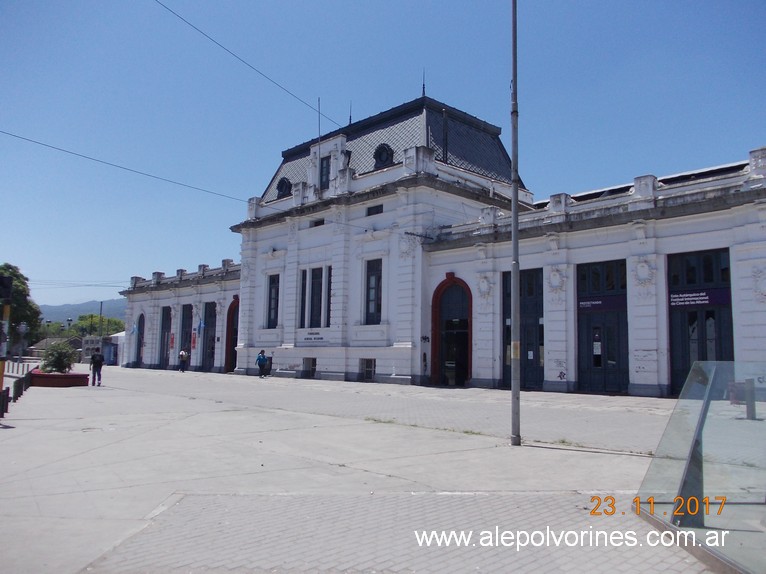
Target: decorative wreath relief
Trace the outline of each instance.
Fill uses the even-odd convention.
[[[766,271],[762,268],[754,267],[752,271],[754,293],[758,301],[763,303],[766,302]]]
[[[548,284],[551,292],[556,293],[563,293],[565,289],[566,285],[566,274],[562,270],[556,267],[551,270],[548,279]]]
[[[642,287],[648,287],[654,284],[656,272],[655,267],[646,259],[641,259],[636,265],[634,269],[634,277],[637,284]]]
[[[549,289],[548,297],[550,302],[559,304],[563,303],[565,295],[567,279],[566,273],[558,267],[554,267],[550,272],[546,281]]]
[[[492,283],[487,275],[481,275],[479,279],[478,288],[480,296],[485,299],[489,298],[492,292]]]

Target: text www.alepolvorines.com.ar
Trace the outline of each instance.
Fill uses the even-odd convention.
[[[499,547],[514,548],[517,552],[529,547],[633,547],[646,545],[651,547],[694,546],[701,546],[703,542],[708,546],[724,546],[726,535],[730,532],[725,530],[719,531],[696,532],[692,530],[666,531],[651,531],[642,536],[631,530],[623,531],[614,531],[594,530],[591,526],[586,530],[555,530],[548,527],[543,530],[507,530],[495,529],[476,532],[472,530],[451,530],[413,531],[419,547]]]

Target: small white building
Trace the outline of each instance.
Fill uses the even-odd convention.
[[[226,260],[216,270],[201,265],[196,273],[154,274],[150,280],[134,277],[128,290],[127,327],[123,365],[174,369],[181,347],[191,351],[191,369],[253,374],[260,348],[272,355],[274,374],[329,379],[493,387],[510,386],[511,161],[499,138],[500,129],[430,98],[423,97],[287,150],[265,192],[249,201],[247,218],[231,228],[242,236],[241,265]],[[757,360],[766,328],[766,148],[739,163],[666,177],[642,176],[627,185],[574,196],[559,194],[536,204],[527,189],[520,192],[521,341],[522,385],[530,389],[662,396],[677,393],[693,360]]]

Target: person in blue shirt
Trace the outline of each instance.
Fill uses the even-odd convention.
[[[259,369],[260,378],[264,378],[266,375],[266,368],[268,363],[268,359],[265,353],[265,350],[262,349],[258,355],[256,359],[256,363]]]

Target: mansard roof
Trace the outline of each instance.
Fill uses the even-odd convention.
[[[388,145],[393,152],[393,164],[403,163],[404,150],[418,146],[430,147],[435,153],[436,160],[510,185],[512,177],[512,166],[510,158],[500,139],[500,128],[431,98],[424,96],[368,118],[358,121],[282,152],[283,161],[261,197],[267,203],[278,198],[278,183],[285,177],[293,184],[306,181],[310,160],[311,148],[319,142],[342,135],[346,137],[346,149],[351,152],[349,166],[356,174],[361,175],[375,171],[375,153],[379,146]]]

